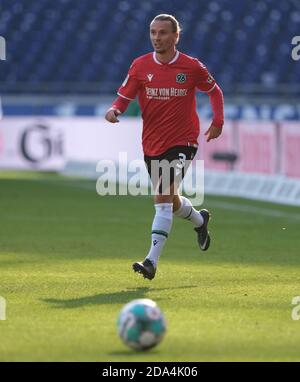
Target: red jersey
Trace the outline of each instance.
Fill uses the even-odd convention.
[[[196,59],[177,51],[175,57],[168,63],[164,64],[158,61],[155,52],[146,54],[134,60],[130,68],[126,78],[118,91],[118,95],[127,99],[134,100],[137,95],[142,113],[143,125],[142,143],[145,155],[152,156],[159,155],[171,147],[179,145],[184,145],[197,144],[197,140],[199,133],[199,121],[196,109],[196,88],[208,93],[216,86],[215,81],[206,68],[201,62]]]

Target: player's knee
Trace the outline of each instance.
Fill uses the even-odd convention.
[[[173,212],[177,211],[181,206],[181,200],[179,196],[180,195],[174,195],[173,198]]]
[[[154,200],[155,204],[166,203],[173,203],[174,195],[155,195]]]

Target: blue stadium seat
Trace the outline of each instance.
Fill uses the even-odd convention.
[[[108,1],[82,0],[26,0],[1,0],[0,9],[0,35],[7,39],[7,62],[1,62],[0,78],[1,92],[8,93],[20,93],[19,82],[24,84],[23,92],[32,92],[45,82],[54,83],[58,93],[88,91],[89,82],[93,93],[97,87],[101,91],[106,88],[115,93],[115,87],[123,81],[132,59],[151,50],[148,26],[153,17],[159,13],[173,13],[180,21],[183,28],[179,49],[198,58],[205,63],[227,92],[234,91],[241,85],[250,84],[273,87],[278,83],[293,84],[299,81],[299,67],[290,58],[292,36],[299,35],[300,10],[295,1],[281,2],[274,0],[245,1],[217,0],[190,0],[186,2],[179,0],[151,0],[112,0]]]

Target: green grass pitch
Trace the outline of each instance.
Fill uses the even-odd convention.
[[[55,175],[2,173],[0,177],[0,295],[7,300],[6,320],[0,321],[0,361],[300,361],[300,321],[292,319],[292,299],[300,294],[300,247],[299,238],[300,208],[296,208],[246,200],[218,197],[205,197],[205,207],[210,209],[213,216],[210,226],[212,245],[207,253],[199,252],[191,223],[174,218],[172,231],[161,258],[156,278],[152,282],[131,271],[132,262],[143,259],[150,245],[150,233],[154,210],[151,197],[101,197],[96,194],[94,181],[67,179]],[[148,352],[135,352],[122,344],[116,333],[116,320],[122,306],[135,298],[150,298],[157,302],[165,314],[168,324],[167,334],[159,346]]]

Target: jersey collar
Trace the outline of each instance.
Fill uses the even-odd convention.
[[[164,65],[168,65],[169,65],[173,63],[178,59],[179,55],[179,51],[177,50],[175,55],[173,59],[169,62]],[[153,59],[157,64],[162,65],[163,65],[157,58],[156,56],[156,52],[153,52]]]

